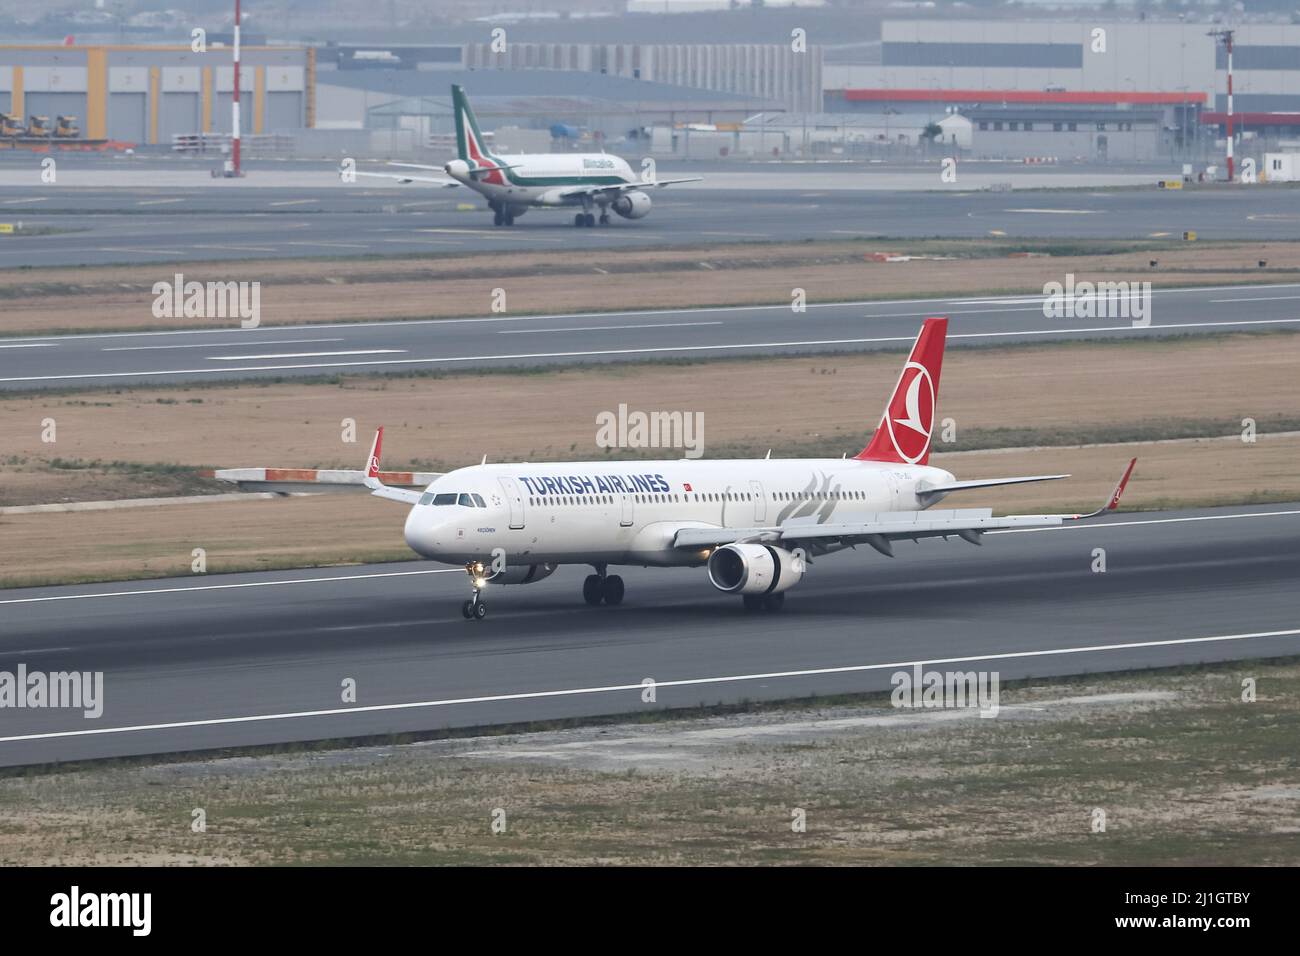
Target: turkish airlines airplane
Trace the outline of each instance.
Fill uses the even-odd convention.
[[[390,174],[355,171],[356,176],[390,179],[405,183],[422,182],[447,187],[465,186],[483,195],[494,214],[495,226],[513,226],[515,219],[532,207],[575,208],[574,226],[609,225],[611,211],[626,219],[640,219],[648,214],[653,204],[648,191],[673,184],[702,181],[700,176],[657,180],[650,165],[638,177],[622,158],[604,153],[513,154],[503,158],[489,151],[462,87],[451,86],[459,157],[441,166],[392,162],[388,166],[444,171],[452,180],[409,174]]]
[[[864,544],[891,557],[893,540],[952,535],[978,545],[983,532],[998,529],[1047,527],[1097,516],[1116,507],[1137,461],[1132,459],[1106,505],[1089,515],[1024,515],[993,517],[991,509],[927,510],[950,494],[972,489],[1070,477],[1050,475],[959,481],[949,472],[928,465],[948,319],[929,318],[924,323],[869,445],[854,457],[841,459],[677,460],[612,463],[608,461],[482,464],[439,475],[423,493],[383,485],[379,469],[383,429],[377,431],[363,482],[372,494],[412,505],[403,530],[409,547],[424,557],[466,568],[473,590],[461,609],[467,619],[482,619],[488,611],[481,594],[487,586],[536,583],[552,574],[560,564],[592,565],[582,591],[588,605],[622,603],[625,583],[610,566],[705,566],[714,589],[741,597],[746,610],[780,611],[787,591],[799,583],[816,557]]]

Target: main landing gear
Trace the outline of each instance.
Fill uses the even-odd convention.
[[[768,595],[742,595],[744,609],[748,612],[764,611],[774,613],[782,610],[785,602],[785,593],[779,593]]]
[[[584,580],[583,591],[584,599],[588,605],[595,606],[604,603],[611,606],[621,605],[625,591],[623,579],[617,575],[606,575],[604,566],[597,566],[597,573],[590,575]]]
[[[465,570],[471,581],[473,588],[472,597],[464,602],[462,606],[462,614],[468,620],[481,620],[486,617],[487,611],[486,603],[481,600],[481,593],[486,581],[484,576],[485,568],[481,562],[472,562],[465,565]]]
[[[494,226],[513,226],[515,217],[512,212],[504,211],[498,208],[494,210]]]
[[[575,227],[594,227],[596,224],[596,217],[592,212],[577,213],[574,218],[574,223]],[[602,214],[601,219],[601,224],[608,224],[608,216]]]

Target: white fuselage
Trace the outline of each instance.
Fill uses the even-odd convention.
[[[530,206],[584,206],[584,197],[579,194],[565,194],[565,190],[575,186],[594,185],[610,185],[635,182],[639,179],[624,159],[610,154],[506,154],[498,158],[512,168],[475,176],[453,163],[447,165],[446,172],[459,182],[483,195],[491,202],[515,208]]]
[[[925,508],[936,499],[918,500],[918,490],[951,482],[954,476],[939,468],[847,459],[762,459],[488,464],[455,470],[435,480],[411,511],[405,525],[405,541],[418,554],[451,564],[486,561],[503,552],[507,566],[566,564],[671,566],[704,564],[706,551],[674,549],[672,540],[679,529],[693,527],[740,528],[860,520],[874,513]]]

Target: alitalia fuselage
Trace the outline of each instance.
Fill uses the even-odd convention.
[[[565,192],[573,187],[618,186],[639,181],[626,161],[616,155],[599,154],[522,154],[493,156],[492,160],[507,168],[495,169],[485,174],[464,162],[453,161],[444,168],[448,175],[487,198],[490,203],[519,210],[529,206],[583,206],[593,201],[579,193]]]
[[[503,552],[508,566],[554,563],[668,566],[704,564],[708,553],[673,548],[675,532],[688,527],[731,528],[848,521],[883,512],[921,510],[938,499],[932,495],[921,501],[917,492],[953,481],[951,473],[934,467],[847,459],[683,460],[657,461],[490,464],[459,469],[436,479],[409,513],[405,526],[405,541],[418,554],[451,564],[490,560],[495,552]]]

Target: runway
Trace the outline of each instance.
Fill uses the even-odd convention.
[[[1300,192],[1282,187],[1164,191],[1155,188],[1156,171],[1102,181],[1150,183],[1137,189],[1059,188],[1089,179],[1066,173],[1009,171],[1004,167],[965,176],[959,183],[940,189],[936,173],[788,166],[748,171],[702,171],[707,181],[654,191],[651,215],[633,222],[617,217],[609,227],[576,229],[570,211],[531,210],[511,228],[494,228],[482,198],[466,190],[395,184],[347,185],[314,168],[295,176],[279,170],[272,181],[301,185],[257,185],[254,172],[247,183],[212,182],[197,171],[150,175],[144,170],[125,184],[78,186],[76,176],[61,174],[60,185],[0,185],[0,219],[50,234],[0,236],[0,268],[314,257],[394,256],[508,250],[643,248],[705,244],[864,238],[990,237],[1176,239],[1190,229],[1205,239],[1292,239],[1300,222]],[[981,191],[988,184],[1014,176],[1031,187],[1013,191]],[[659,175],[695,172],[695,166],[665,167]],[[193,179],[188,187],[158,184]]]
[[[587,608],[578,594],[584,569],[566,568],[537,585],[488,590],[489,617],[481,623],[465,622],[458,611],[467,586],[462,572],[419,563],[0,592],[0,671],[103,671],[104,714],[87,720],[79,710],[0,709],[0,764],[6,765],[475,726],[743,701],[889,689],[890,674],[915,662],[998,672],[1004,680],[1300,653],[1300,503],[1176,513],[1125,514],[1063,529],[988,535],[982,548],[936,540],[900,546],[893,561],[867,549],[819,559],[778,615],[744,614],[737,600],[713,592],[702,569],[623,571],[629,589],[624,606]],[[1091,572],[1094,548],[1106,548],[1107,572]],[[343,702],[340,689],[349,678],[356,682],[356,702]],[[646,679],[656,682],[654,703],[643,702]],[[394,510],[393,533],[399,535],[403,512]],[[1015,703],[1015,689],[1003,689],[1003,703]]]
[[[1046,318],[1041,296],[974,297],[810,305],[805,313],[794,313],[788,305],[386,322],[218,330],[96,334],[0,339],[0,390],[299,376],[337,373],[515,367],[674,358],[708,358],[902,348],[912,341],[923,317],[942,314],[953,318],[948,338],[953,346],[1074,339],[1207,334],[1227,330],[1293,328],[1300,324],[1300,284],[1280,284],[1189,289],[1159,288],[1153,287],[1148,327],[1126,318]]]

